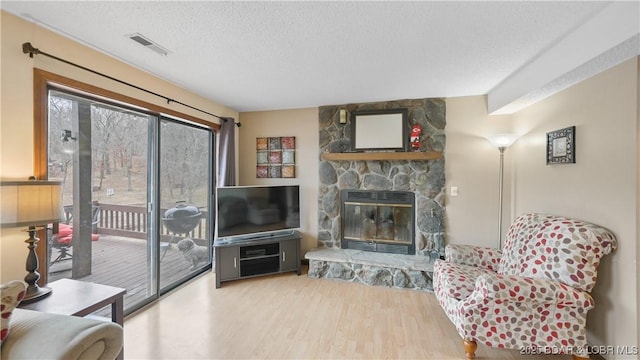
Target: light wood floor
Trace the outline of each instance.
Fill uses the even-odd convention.
[[[440,307],[432,293],[355,284],[334,280],[307,278],[306,273],[300,276],[290,273],[223,283],[221,288],[215,290],[215,274],[207,273],[164,297],[159,301],[125,319],[125,359],[461,359],[465,358],[460,338]],[[477,352],[477,359],[534,359],[567,360],[571,356],[521,356],[517,351],[494,349],[479,344]]]

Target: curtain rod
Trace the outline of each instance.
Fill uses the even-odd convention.
[[[34,55],[43,55],[56,60],[106,78],[156,96],[165,99],[169,105],[172,102],[217,118],[224,121],[231,120],[240,128],[241,123],[235,123],[234,119],[230,117],[223,117],[192,106],[176,100],[127,82],[113,77],[109,75],[93,70],[83,66],[44,52],[32,46],[30,42],[22,43],[22,50],[24,54],[28,53],[30,58],[34,58]]]

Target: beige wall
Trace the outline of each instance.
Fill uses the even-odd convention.
[[[317,247],[317,214],[319,156],[318,152],[319,140],[318,108],[307,108],[303,109],[240,113],[240,120],[243,125],[239,128],[238,179],[238,185],[262,185],[295,184],[300,186],[301,216],[301,231],[303,235],[303,240],[301,246],[302,254],[306,253],[309,249]],[[296,178],[261,179],[256,177],[256,137],[276,137],[278,136],[296,136],[295,166]]]
[[[31,42],[33,46],[45,52],[88,67],[218,115],[237,117],[237,112],[184,90],[174,85],[125,64],[117,60],[2,11],[0,21],[1,32],[0,53],[1,70],[0,75],[0,179],[25,179],[34,173],[33,152],[33,68],[35,67],[113,91],[206,120],[217,122],[217,119],[175,104],[169,105],[162,99],[48,58],[36,55],[33,59],[22,53],[21,46],[23,42]],[[25,273],[26,246],[23,242],[27,235],[18,229],[2,229],[0,233],[0,281],[4,282],[14,279],[22,279]]]
[[[445,169],[447,196],[446,211],[447,220],[446,237],[447,244],[470,244],[489,247],[498,247],[499,199],[499,168],[500,158],[499,151],[486,139],[491,135],[511,132],[512,124],[508,115],[488,116],[485,96],[447,98],[447,115],[445,161]],[[510,216],[508,196],[509,192],[509,170],[508,163],[512,153],[507,148],[505,155],[503,215],[503,229],[508,228]],[[451,196],[451,187],[458,187],[458,196]]]
[[[505,152],[505,173],[504,228],[522,212],[539,211],[576,217],[608,227],[616,234],[620,243],[619,251],[603,261],[594,295],[597,305],[589,314],[588,326],[590,343],[596,345],[638,345],[638,322],[627,319],[639,319],[636,257],[640,251],[637,247],[638,155],[638,62],[634,59],[564,91],[514,115],[488,116],[485,96],[447,98],[446,154],[447,208],[447,242],[472,244],[493,247],[497,247],[499,152],[486,139],[489,135],[505,132],[514,132],[521,138]],[[240,137],[240,184],[276,183],[283,180],[255,179],[255,137],[310,134],[305,141],[297,138],[297,170],[309,207],[306,215],[304,251],[316,246],[317,150],[317,109],[241,113],[243,125]],[[577,127],[577,165],[545,165],[546,132],[572,125]],[[449,196],[451,186],[458,186],[459,196]]]
[[[487,114],[486,99],[481,96],[447,98],[446,157],[447,204],[447,242],[497,247],[498,185],[499,153],[485,138],[496,132],[512,132],[521,137],[505,153],[505,180],[504,227],[522,213],[534,211],[571,216],[606,226],[614,232],[619,242],[618,250],[602,262],[597,285],[593,294],[597,307],[590,311],[588,321],[589,342],[594,345],[633,346],[640,344],[638,303],[640,296],[637,261],[640,256],[638,223],[640,196],[638,189],[640,174],[639,146],[640,62],[635,58],[613,68],[510,116],[491,116]],[[546,132],[576,125],[576,164],[546,166]],[[458,197],[450,196],[451,185],[460,188]]]
[[[459,197],[447,197],[447,242],[452,243],[472,243],[483,246],[496,247],[498,232],[498,186],[499,152],[486,139],[489,135],[510,131],[512,125],[509,116],[488,116],[485,95],[447,99],[447,141],[445,166],[448,193],[451,186],[458,186]],[[317,246],[317,227],[318,151],[318,108],[241,113],[240,118],[242,125],[239,129],[239,185],[294,183],[300,184],[303,194],[303,213],[302,230],[305,234],[303,253]],[[280,136],[296,136],[296,179],[256,179],[255,174],[256,159],[255,142],[256,137]],[[509,201],[505,198],[504,219],[506,228],[509,222]],[[509,195],[508,166],[505,170],[505,197]],[[510,159],[508,149],[504,160]]]
[[[609,228],[617,237],[619,244],[617,251],[602,262],[593,294],[597,306],[588,313],[589,342],[595,345],[638,345],[638,321],[638,302],[637,279],[638,237],[638,59],[634,58],[525,109],[514,115],[514,125],[517,132],[524,134],[512,148],[513,162],[512,197],[514,214],[534,211],[569,216],[593,222]],[[545,165],[546,132],[576,125],[576,164]]]

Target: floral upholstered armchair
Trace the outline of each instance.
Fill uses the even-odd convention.
[[[532,213],[522,215],[509,227],[503,250],[463,245],[448,245],[445,250],[445,260],[437,260],[434,267],[434,286],[436,297],[462,338],[467,357],[473,360],[478,342],[494,347],[516,349],[529,349],[538,353],[562,353],[573,354],[574,359],[588,358],[586,332],[586,314],[595,305],[590,293],[596,282],[597,270],[601,257],[613,251],[617,246],[615,238],[607,229],[586,222],[557,216]]]

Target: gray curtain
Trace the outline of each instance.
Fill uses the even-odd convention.
[[[232,186],[236,185],[235,172],[235,130],[236,126],[234,118],[222,118],[222,122],[220,132],[218,156],[219,154],[218,181],[218,186]]]

